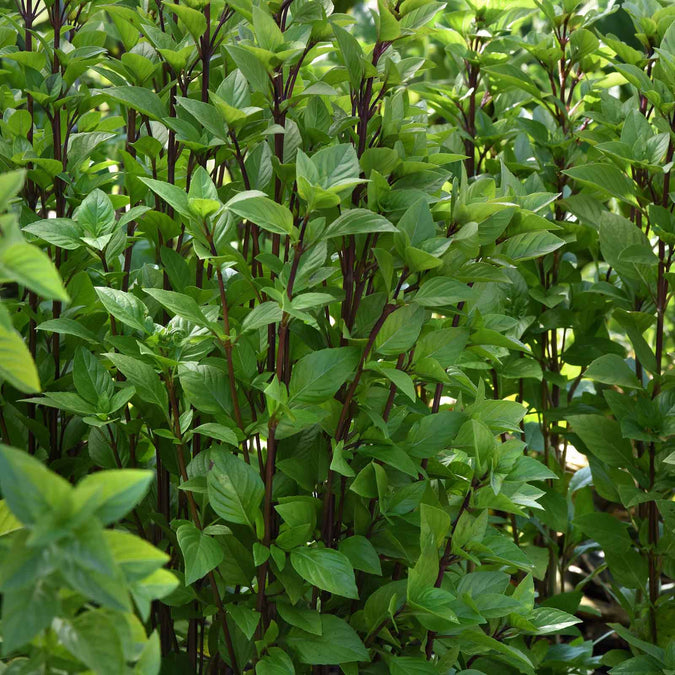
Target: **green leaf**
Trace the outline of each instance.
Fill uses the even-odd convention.
[[[583,184],[588,185],[631,205],[638,206],[638,202],[635,195],[635,187],[633,181],[615,166],[611,164],[591,163],[585,165],[571,168],[561,172]]]
[[[333,396],[343,384],[349,379],[360,360],[359,350],[351,347],[342,347],[338,348],[318,350],[305,356],[296,363],[293,368],[289,387],[290,401],[298,403],[317,403],[322,402]]]
[[[276,22],[269,14],[258,6],[254,6],[252,12],[252,18],[254,31],[258,42],[263,49],[270,51],[274,51],[282,45],[284,41],[283,34]]]
[[[76,394],[71,392],[48,392],[42,397],[37,397],[33,399],[29,399],[26,401],[41,405],[55,408],[83,416],[88,416],[98,414],[97,406],[84,400],[83,398]]]
[[[382,572],[379,557],[376,550],[373,545],[366,537],[359,535],[355,535],[341,541],[339,545],[339,551],[347,556],[354,569],[380,576]]]
[[[288,655],[281,649],[277,647],[272,647],[267,650],[267,655],[262,658],[256,665],[255,675],[295,675],[295,669],[292,661]]]
[[[332,25],[339,48],[339,53],[344,61],[353,89],[358,91],[364,74],[364,58],[363,51],[356,38],[337,24]]]
[[[588,367],[584,375],[586,378],[607,384],[616,385],[627,388],[641,388],[640,383],[634,373],[622,358],[615,354],[608,354],[595,359]]]
[[[328,239],[342,236],[380,232],[397,232],[397,229],[388,219],[381,215],[365,209],[357,208],[346,211],[328,226],[321,238]]]
[[[147,288],[143,291],[148,294],[164,307],[173,313],[201,327],[208,325],[208,321],[195,300],[189,296],[184,294],[171,291],[152,288]]]
[[[166,388],[153,368],[140,360],[125,355],[107,352],[106,356],[136,389],[136,393],[143,401],[157,406],[166,416],[168,408],[168,398]]]
[[[84,246],[81,237],[83,234],[81,226],[70,218],[54,218],[39,220],[31,223],[23,228],[24,231],[34,235],[45,241],[58,247],[70,250],[75,250]]]
[[[189,362],[181,365],[179,372],[179,378],[185,394],[194,407],[203,412],[211,414],[230,414],[233,408],[230,389],[227,377],[224,371],[212,365]]]
[[[14,516],[27,525],[33,525],[43,516],[51,511],[62,512],[69,509],[72,489],[69,483],[60,476],[46,468],[40,461],[23,451],[0,444],[0,489]]]
[[[547,231],[535,231],[522,233],[509,238],[507,241],[500,245],[499,250],[502,255],[513,260],[524,261],[544,255],[554,251],[563,246],[565,241]]]
[[[322,632],[321,616],[319,612],[315,610],[299,608],[283,602],[276,603],[277,610],[281,618],[289,624],[299,628],[314,635],[320,636]]]
[[[255,518],[264,495],[264,486],[258,472],[241,458],[230,453],[221,451],[212,453],[211,458],[214,464],[208,475],[207,479],[209,502],[216,513],[227,522],[254,526]]]
[[[111,232],[115,224],[115,215],[111,200],[102,190],[97,189],[88,194],[76,210],[74,216],[77,221],[78,225],[84,228],[85,233],[94,237]]]
[[[83,663],[97,675],[118,675],[125,671],[125,656],[120,636],[113,621],[113,615],[103,610],[94,610],[81,613],[71,621],[60,622],[56,630],[58,637],[68,651],[79,661]]]
[[[541,635],[555,632],[569,627],[576,624],[581,623],[581,620],[570,614],[559,609],[548,607],[539,607],[534,609],[528,617],[528,621],[534,625],[537,629],[536,634]]]
[[[658,660],[659,662],[663,662],[664,658],[664,650],[658,646],[641,639],[631,633],[626,627],[616,623],[610,623],[607,625],[611,628],[622,638],[629,644],[634,647]]]
[[[417,341],[425,319],[425,310],[417,304],[411,304],[398,309],[388,316],[376,337],[375,344],[376,351],[384,355],[397,355],[408,351]]]
[[[105,397],[106,401],[110,400],[114,394],[114,385],[111,377],[94,354],[80,347],[76,350],[73,365],[73,380],[78,394],[86,401],[98,405],[101,397]],[[104,408],[102,412],[108,412]]]
[[[175,186],[165,182],[153,179],[142,177],[138,178],[178,213],[187,218],[190,218],[191,214],[189,207],[188,196],[185,191]]]
[[[647,656],[642,655],[626,659],[612,668],[609,672],[613,675],[660,675],[664,672],[662,668],[662,660],[657,661]]]
[[[216,540],[200,531],[192,523],[179,526],[176,532],[178,543],[185,561],[185,584],[188,585],[202,578],[221,563],[225,555],[224,551]]]
[[[367,362],[366,369],[376,371],[388,379],[403,393],[412,401],[415,402],[417,398],[416,392],[413,379],[405,372],[394,367],[386,367],[376,362]]]
[[[111,87],[99,91],[105,98],[109,98],[133,109],[158,121],[161,121],[168,116],[168,112],[165,106],[157,95],[149,88],[125,85],[127,86]]]
[[[629,440],[623,438],[619,423],[601,415],[579,415],[567,417],[572,427],[572,431],[578,435],[590,453],[610,466],[616,467],[623,466],[631,466],[633,455],[632,448]]]
[[[227,127],[224,123],[220,114],[214,105],[204,102],[198,100],[181,97],[176,97],[176,102],[178,106],[184,109],[200,124],[210,133],[223,140],[227,139]]]
[[[60,604],[56,587],[46,579],[37,579],[35,583],[21,589],[7,590],[3,593],[2,612],[2,654],[7,655],[28,643],[50,625],[55,616],[60,612]]]
[[[3,307],[0,304],[0,379],[5,381],[20,391],[27,393],[37,393],[41,391],[41,386],[38,371],[28,348],[21,336],[13,327]]]
[[[640,268],[628,260],[623,260],[622,253],[635,247],[649,248],[649,241],[644,233],[629,220],[616,214],[604,213],[600,221],[600,248],[606,262],[624,276],[639,280],[642,276]]]
[[[18,194],[24,184],[25,176],[25,170],[16,170],[14,171],[8,171],[0,174],[0,208],[4,211],[12,198]]]
[[[291,551],[291,563],[296,572],[304,579],[314,586],[324,591],[347,598],[358,599],[358,592],[355,581],[353,568],[349,560],[344,554],[332,549],[302,548]]]
[[[326,147],[313,154],[310,160],[316,171],[316,176],[321,187],[328,190],[351,186],[359,182],[360,168],[356,151],[350,142]]]
[[[441,307],[467,301],[472,299],[474,295],[473,289],[466,284],[451,278],[443,277],[435,277],[423,283],[415,296],[415,302],[423,307]]]
[[[303,663],[313,665],[326,665],[370,661],[369,654],[363,643],[354,629],[342,619],[333,615],[327,614],[321,616],[322,632],[320,637],[296,628],[292,629],[286,640],[290,647],[298,654],[299,660]]]
[[[279,234],[290,234],[293,228],[293,215],[287,207],[271,200],[262,192],[250,190],[238,194],[226,203],[226,208],[240,217],[246,219],[267,231]]]
[[[4,500],[0,500],[0,536],[3,536],[12,532],[22,529],[23,525],[12,513],[6,501]]]
[[[200,434],[220,441],[236,447],[238,446],[238,439],[234,430],[224,425],[215,423],[205,423],[191,430],[195,434]]]
[[[96,335],[76,320],[63,318],[53,319],[44,321],[37,326],[37,329],[64,335],[71,335],[92,342],[97,342]]]
[[[396,19],[389,9],[387,3],[382,0],[378,0],[378,18],[379,22],[378,33],[378,42],[393,41],[401,34],[401,27]]]
[[[104,143],[115,138],[116,133],[98,132],[73,133],[70,137],[67,150],[67,156],[68,166],[74,168],[80,165],[94,153],[95,149]]]
[[[147,307],[134,295],[130,293],[115,289],[106,287],[95,287],[96,294],[108,313],[120,321],[132,328],[146,334],[150,332],[146,324]]]
[[[609,514],[594,512],[578,515],[574,521],[574,525],[580,529],[586,536],[598,542],[605,551],[612,551],[618,553],[622,553],[629,550],[632,546],[632,542],[628,532],[628,525]]]
[[[132,510],[143,498],[154,478],[152,471],[133,469],[117,470],[101,471],[86,476],[78,483],[75,495],[81,497],[87,495],[96,502],[94,514],[104,526],[119,520]]]
[[[165,0],[164,4],[180,19],[188,30],[196,43],[207,29],[207,24],[206,19],[203,13],[190,7],[169,2]]]
[[[241,328],[242,332],[258,329],[267,325],[281,321],[283,315],[283,311],[277,302],[267,301],[258,305],[248,312],[242,323]]]
[[[120,567],[126,579],[131,583],[145,579],[164,565],[169,561],[169,556],[141,538],[128,532],[108,529],[104,531],[105,541],[112,555],[116,565]]]
[[[637,589],[644,588],[647,583],[649,574],[647,561],[647,557],[640,552],[633,549],[617,553],[611,549],[605,552],[605,559],[613,577],[617,583],[628,588]]]
[[[161,666],[161,648],[159,634],[156,630],[153,631],[144,647],[138,660],[135,665],[134,672],[135,675],[159,675]]]
[[[0,248],[0,283],[15,282],[46,298],[67,302],[69,298],[57,270],[47,255],[37,247],[25,242],[18,242]]]
[[[238,68],[243,74],[246,80],[251,86],[253,90],[268,95],[270,88],[270,80],[267,71],[262,63],[257,57],[242,46],[231,44],[227,46],[227,51],[232,58]]]
[[[247,640],[251,640],[253,637],[260,621],[260,612],[238,604],[231,604],[226,606],[226,611],[232,618],[238,627],[245,636]]]

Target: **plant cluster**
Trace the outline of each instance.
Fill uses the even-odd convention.
[[[400,0],[336,7],[328,0],[157,0],[21,0],[0,14],[0,473],[0,633],[5,673],[245,673],[447,674],[675,673],[675,383],[671,359],[675,189],[670,184],[675,149],[675,6],[664,0],[613,3],[539,0]]]

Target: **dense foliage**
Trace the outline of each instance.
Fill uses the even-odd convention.
[[[675,144],[675,6],[667,0],[626,1],[622,8],[574,1],[379,0],[373,8],[324,0],[176,0],[20,0],[0,14],[0,492],[0,632],[5,673],[258,673],[460,673],[675,673],[675,380],[669,355],[675,337],[668,304],[675,284],[675,195],[670,182]]]

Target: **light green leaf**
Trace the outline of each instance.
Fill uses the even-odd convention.
[[[17,242],[0,248],[0,283],[7,282],[15,282],[29,289],[46,298],[67,302],[69,298],[57,270],[47,255],[37,247],[25,242]]]
[[[149,470],[129,469],[117,470],[101,471],[85,476],[78,484],[75,490],[75,497],[81,499],[86,495],[96,503],[94,514],[104,526],[121,519],[139,503],[146,493],[154,478],[154,474]]]
[[[37,393],[41,391],[41,386],[37,369],[29,350],[21,335],[13,328],[7,315],[7,321],[3,320],[4,309],[0,304],[0,380],[4,380],[20,391],[27,393]]]
[[[25,452],[5,445],[0,444],[0,489],[14,516],[27,525],[33,525],[44,515],[52,511],[61,512],[69,510],[72,489],[69,483],[59,475],[49,470],[37,459]]]
[[[165,0],[164,4],[181,20],[195,41],[196,43],[207,29],[207,22],[204,13],[190,7],[171,2]]]
[[[283,34],[276,22],[271,15],[258,6],[254,6],[252,12],[252,18],[253,26],[258,43],[264,49],[270,51],[275,51],[283,44],[284,40]]]
[[[103,396],[107,404],[114,394],[114,385],[112,379],[95,355],[81,347],[77,347],[73,363],[73,381],[77,392],[84,400],[97,406]],[[103,412],[107,412],[104,406]]]
[[[270,80],[264,65],[257,57],[242,46],[231,44],[227,46],[227,50],[238,68],[243,74],[246,80],[251,86],[253,90],[268,95],[270,88]]]
[[[107,545],[115,562],[122,570],[126,579],[131,583],[145,579],[169,561],[169,556],[145,540],[128,532],[120,530],[107,529],[103,533]]]
[[[92,610],[81,613],[73,621],[61,621],[56,628],[56,632],[60,640],[68,651],[79,661],[83,663],[97,675],[118,675],[125,671],[125,658],[120,636],[113,622],[113,616],[104,610]]]
[[[416,392],[413,379],[405,372],[394,367],[385,367],[381,364],[376,362],[368,362],[366,366],[368,370],[376,371],[388,379],[403,393],[412,401],[415,402],[417,398]]]
[[[17,530],[22,529],[23,525],[12,513],[6,500],[0,500],[0,536],[3,536]]]
[[[272,647],[267,650],[267,654],[257,663],[255,671],[256,675],[295,675],[295,669],[292,661],[288,655],[281,649],[277,647]]]

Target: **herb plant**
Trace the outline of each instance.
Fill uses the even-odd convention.
[[[2,651],[7,675],[52,672],[138,673],[421,673],[669,673],[675,671],[675,539],[671,285],[675,221],[671,180],[675,136],[675,10],[666,0],[614,3],[387,0],[368,6],[305,0],[137,2],[23,0],[0,15],[0,284],[0,574]]]

